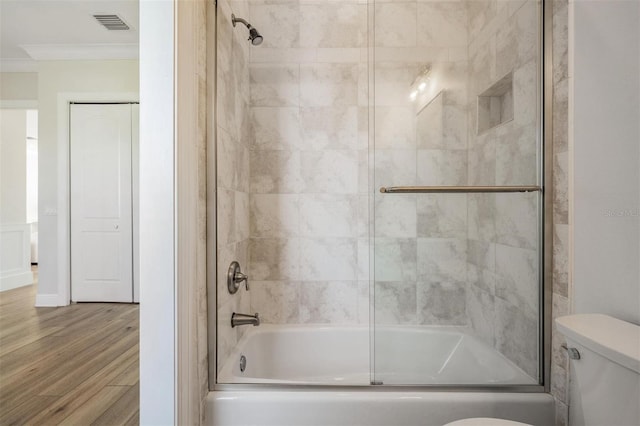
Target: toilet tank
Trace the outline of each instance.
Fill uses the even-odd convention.
[[[600,314],[580,314],[567,316],[556,319],[557,328],[566,338],[568,347],[577,349],[581,359],[571,359],[569,418],[569,426],[623,426],[640,425],[640,326]]]

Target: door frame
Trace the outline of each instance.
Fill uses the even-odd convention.
[[[139,93],[133,92],[111,92],[107,93],[93,92],[60,92],[57,97],[58,151],[57,220],[58,248],[58,306],[66,306],[70,304],[71,286],[71,254],[70,181],[70,115],[69,110],[70,104],[74,102],[87,103],[106,103],[111,102],[134,103],[139,102]]]

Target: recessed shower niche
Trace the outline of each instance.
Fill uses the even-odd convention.
[[[481,134],[493,128],[513,120],[514,116],[513,87],[513,73],[511,71],[478,96],[477,103],[477,134]]]

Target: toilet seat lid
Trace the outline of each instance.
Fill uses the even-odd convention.
[[[530,426],[530,425],[523,423],[515,421],[502,419],[492,418],[468,418],[448,423],[443,426]]]

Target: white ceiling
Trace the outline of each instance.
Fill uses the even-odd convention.
[[[122,59],[137,55],[139,17],[137,0],[0,0],[0,59],[3,63],[18,62],[27,63],[35,59]],[[97,13],[108,14],[117,14],[132,28],[128,31],[109,31],[97,22],[92,15]]]

